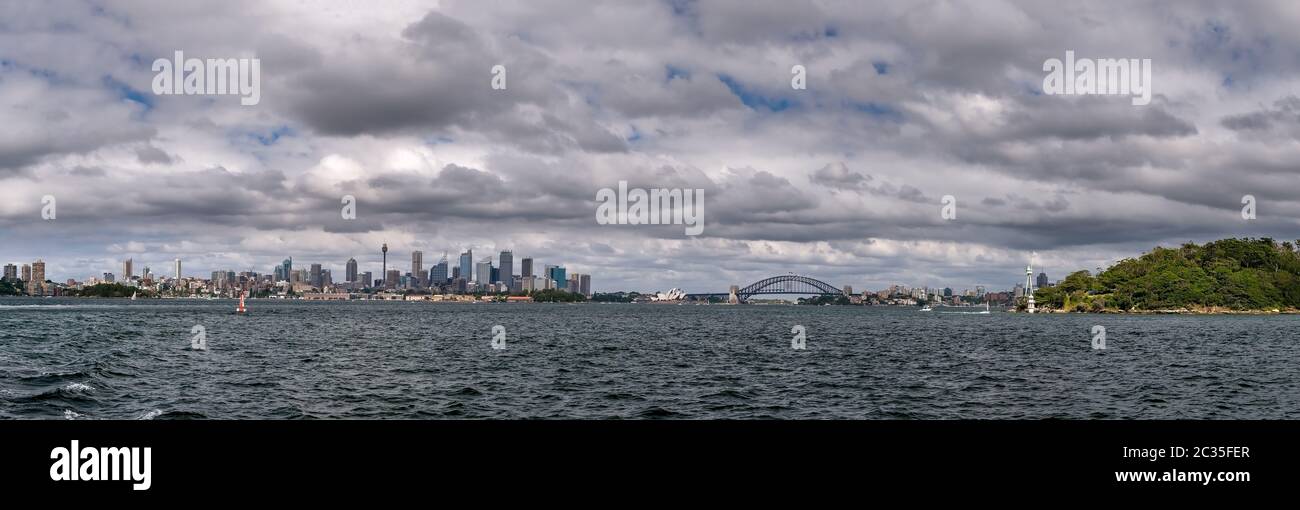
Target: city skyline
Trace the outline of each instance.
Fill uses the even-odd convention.
[[[342,264],[340,273],[344,275],[339,281],[331,279],[335,269],[322,263],[310,263],[308,269],[293,269],[293,257],[288,257],[272,267],[271,271],[223,269],[210,271],[209,281],[224,278],[226,274],[255,274],[259,276],[275,275],[272,281],[293,281],[291,273],[305,272],[309,284],[315,287],[352,282],[364,282],[366,278],[379,289],[395,288],[381,278],[374,278],[371,271],[359,271],[362,267],[353,256]],[[580,287],[589,295],[596,292],[652,292],[669,288],[613,289],[595,289],[590,287],[591,273],[580,273],[568,267],[554,264],[546,264],[541,274],[533,274],[534,257],[524,257],[518,273],[513,270],[513,250],[500,251],[497,259],[485,257],[474,263],[467,281],[481,283],[496,283],[500,279],[478,280],[485,266],[494,275],[505,268],[500,274],[518,277],[540,276],[556,281],[568,281],[568,277],[577,277]],[[986,291],[985,283],[962,287],[944,283],[903,284],[895,282],[878,289],[858,287],[870,293],[899,290],[914,294],[924,289],[923,297],[933,293],[945,296],[963,295],[982,296]],[[417,250],[412,252],[412,271],[388,270],[402,280],[409,277],[421,278],[421,282],[415,288],[426,288],[439,277],[447,283],[453,282],[460,276],[449,271],[446,255],[436,264],[425,269],[421,264],[423,253]],[[55,279],[46,274],[46,279],[58,284],[72,279],[80,283],[99,280],[103,283],[124,281],[136,276],[152,275],[148,265],[144,274],[126,276],[135,260],[127,259],[118,263],[123,273],[105,272],[87,277]],[[4,263],[4,278],[8,279],[22,267],[21,281],[30,282],[26,275],[32,273],[37,262],[43,265],[39,274],[45,274],[43,260],[32,263]],[[190,278],[204,280],[200,275],[185,275],[181,272],[182,260],[176,257],[170,261],[175,272],[166,276],[172,279]],[[1017,283],[1009,287],[989,286],[989,292],[1016,292],[1017,298],[1024,285]],[[1034,288],[1053,284],[1045,272],[1035,271]],[[384,242],[381,252],[380,268],[389,248]],[[716,292],[716,289],[691,289],[691,292]],[[472,250],[467,250],[461,257],[472,256]],[[423,274],[417,274],[414,270],[423,270]]]

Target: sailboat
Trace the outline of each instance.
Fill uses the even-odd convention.
[[[975,312],[973,313],[982,314],[990,314],[991,312],[989,306],[989,304],[986,300],[985,305],[985,310],[983,311]]]
[[[236,312],[242,314],[246,312],[245,301],[246,291],[245,293],[241,293],[239,303]]]
[[[137,294],[137,292],[133,290],[133,293],[131,297],[130,296],[130,300],[136,300]]]
[[[927,304],[922,308],[918,311],[925,312],[929,312],[933,310],[931,306]]]

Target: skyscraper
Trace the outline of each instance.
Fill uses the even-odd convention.
[[[323,287],[322,270],[322,266],[318,263],[310,264],[310,284],[314,287]]]
[[[8,282],[12,282],[17,280],[17,266],[10,264],[6,264],[4,267],[3,279]]]
[[[548,272],[548,277],[555,282],[555,286],[562,289],[567,286],[566,268],[562,266],[551,266]]]
[[[521,276],[525,277],[525,278],[529,277],[534,276],[533,269],[533,258],[528,257],[521,259]]]
[[[425,277],[423,269],[422,260],[423,252],[418,250],[412,252],[411,276],[418,281],[417,286],[423,286]]]
[[[383,284],[385,288],[391,289],[396,288],[401,278],[400,270],[388,270],[385,276]]]
[[[22,280],[25,284],[30,281],[32,276],[31,267],[29,264],[23,264],[21,268],[22,276]]]
[[[345,282],[354,283],[357,281],[358,273],[358,266],[355,258],[349,258],[345,267]]]
[[[1049,286],[1049,282],[1048,277],[1045,272],[1040,272],[1037,277],[1036,288],[1043,288]]]
[[[448,278],[448,259],[445,253],[444,255],[432,269],[430,275],[431,285],[435,285],[440,286],[445,284]]]
[[[28,283],[28,294],[35,296],[45,294],[45,263],[39,259],[31,265],[31,279]]]
[[[481,260],[478,264],[476,270],[477,283],[484,285],[491,283],[490,281],[492,270],[492,260],[490,256]]]
[[[177,258],[174,261],[174,275],[173,275],[176,280],[180,280],[182,277],[182,264],[181,259]]]
[[[508,286],[512,283],[513,269],[513,253],[508,250],[501,252],[499,256],[499,271],[497,280],[503,282]]]
[[[469,281],[473,281],[473,273],[472,275],[473,267],[472,250],[467,250],[460,255],[459,268],[460,270],[459,277]]]
[[[360,279],[360,283],[362,288],[370,288],[373,284],[373,273],[369,271],[360,273],[359,277]]]
[[[133,274],[133,261],[130,257],[122,263],[123,270],[121,275],[124,281],[128,281],[132,278]]]
[[[284,280],[292,283],[293,274],[292,267],[292,257],[282,260],[282,271]]]
[[[584,295],[589,297],[592,295],[591,288],[591,274],[580,274],[580,287],[579,292]]]

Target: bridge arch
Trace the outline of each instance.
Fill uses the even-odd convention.
[[[754,295],[769,294],[797,294],[820,295],[840,295],[843,291],[835,286],[811,277],[796,275],[781,275],[763,279],[740,289],[735,293],[740,301],[745,301]]]

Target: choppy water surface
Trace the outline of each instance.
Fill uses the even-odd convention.
[[[845,307],[486,304],[250,301],[251,314],[235,316],[233,301],[38,299],[0,299],[0,418],[99,419],[202,418],[814,418],[919,419],[982,418],[1158,419],[1300,418],[1300,316],[1150,316],[921,313],[913,309]],[[205,326],[208,351],[191,349],[192,326]],[[791,327],[805,326],[807,350],[790,349]],[[1091,349],[1092,326],[1106,326],[1107,350]],[[506,350],[491,349],[492,326],[506,327]]]

